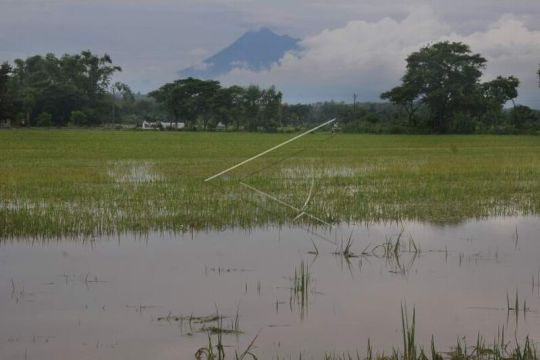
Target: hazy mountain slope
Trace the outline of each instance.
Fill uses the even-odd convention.
[[[287,51],[298,50],[298,40],[285,35],[278,35],[265,27],[260,30],[243,34],[240,38],[230,45],[216,54],[204,60],[201,64],[179,71],[179,75],[183,77],[193,77],[207,79],[214,78],[227,73],[234,68],[246,68],[255,71],[267,69],[274,63],[278,61]]]

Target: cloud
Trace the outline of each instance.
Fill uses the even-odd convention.
[[[458,34],[452,27],[439,18],[431,6],[420,5],[411,8],[409,14],[400,21],[388,17],[372,22],[358,20],[349,22],[343,27],[325,30],[315,35],[306,38],[301,43],[302,50],[298,53],[288,53],[276,64],[270,70],[258,72],[242,69],[235,69],[220,79],[227,84],[237,83],[244,84],[257,83],[265,86],[274,85],[283,90],[288,101],[313,101],[330,99],[349,100],[353,93],[359,93],[361,98],[365,101],[377,100],[381,92],[397,85],[405,69],[405,57],[412,52],[433,42],[444,40],[461,41],[470,45],[474,52],[479,52],[488,59],[488,66],[485,73],[486,80],[499,74],[506,75],[514,74],[522,80],[521,99],[529,104],[538,106],[538,95],[536,71],[540,60],[540,31],[531,30],[518,17],[506,15],[485,29],[465,35]]]
[[[175,78],[178,70],[199,62],[234,41],[246,31],[268,26],[279,33],[305,39],[301,55],[288,55],[271,72],[257,73],[235,71],[226,77],[227,81],[260,82],[279,85],[289,100],[349,99],[353,92],[360,93],[364,100],[377,100],[379,92],[397,84],[405,66],[404,57],[426,43],[451,36],[469,41],[474,51],[482,52],[490,61],[486,74],[511,73],[521,76],[523,98],[539,99],[535,75],[527,76],[540,60],[537,50],[536,31],[540,31],[540,4],[538,0],[452,0],[361,0],[126,0],[0,0],[0,62],[47,52],[73,53],[88,49],[98,53],[108,52],[124,70],[118,79],[129,83],[134,90],[149,91]],[[496,41],[513,33],[521,38],[509,41],[513,46],[498,46]]]
[[[520,20],[513,16],[507,15],[500,19],[486,30],[481,32],[476,32],[466,36],[448,35],[447,40],[461,41],[470,45],[472,50],[481,54],[488,60],[487,68],[483,77],[488,80],[500,75],[513,75],[519,78],[521,82],[519,101],[540,108],[540,92],[538,88],[538,78],[536,74],[540,61],[540,31],[531,30]]]

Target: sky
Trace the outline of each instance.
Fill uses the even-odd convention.
[[[88,49],[98,54],[108,53],[123,70],[116,80],[124,81],[136,91],[147,92],[177,78],[177,71],[196,64],[230,44],[245,32],[263,27],[301,39],[301,52],[287,54],[268,71],[254,72],[238,68],[218,79],[225,84],[257,84],[264,86],[274,85],[283,91],[286,102],[309,102],[325,100],[352,101],[352,93],[359,94],[359,101],[378,101],[380,93],[398,85],[405,68],[405,56],[431,43],[443,40],[462,41],[471,46],[472,51],[482,54],[488,61],[484,74],[484,81],[499,75],[515,75],[521,80],[519,103],[540,108],[540,91],[536,74],[540,59],[540,0],[400,0],[171,0],[0,0],[0,62],[50,52],[58,54],[79,52]]]

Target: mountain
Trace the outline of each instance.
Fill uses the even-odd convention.
[[[195,66],[179,71],[179,75],[183,77],[192,77],[206,79],[211,79],[227,73],[235,68],[245,68],[254,71],[269,69],[271,65],[281,59],[286,52],[299,49],[298,42],[300,41],[286,35],[279,35],[266,28],[261,28],[260,30],[246,33],[229,46]]]

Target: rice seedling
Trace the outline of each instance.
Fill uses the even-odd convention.
[[[299,267],[295,267],[294,272],[294,276],[290,280],[291,282],[289,304],[292,312],[293,305],[297,305],[300,310],[300,315],[303,320],[305,312],[308,308],[309,304],[309,297],[312,290],[312,279],[311,275],[309,271],[309,266],[302,261]]]
[[[170,312],[165,316],[156,317],[158,322],[178,323],[183,330],[185,326],[189,330],[189,334],[198,333],[221,334],[237,335],[241,334],[239,318],[239,308],[237,308],[236,314],[231,317],[225,316],[221,314],[216,310],[215,314],[199,316],[190,315],[186,316],[184,315],[174,315]],[[230,326],[228,327],[223,326],[223,321],[226,319],[230,319]]]
[[[200,348],[196,351],[195,356],[195,360],[225,360],[226,355],[225,350],[225,346],[223,343],[222,333],[216,333],[217,341],[215,346],[212,341],[212,337],[210,333],[208,333],[208,345]],[[255,342],[258,336],[258,333],[243,351],[239,352],[235,349],[235,360],[248,360],[246,359],[256,360],[259,358],[254,354]]]
[[[415,318],[415,309],[413,306],[412,319],[409,323],[409,319],[407,307],[402,304],[401,307],[402,332],[403,342],[403,360],[417,360],[417,346],[415,340],[416,325]]]
[[[309,251],[308,250],[308,254],[314,255],[317,256],[319,255],[319,250],[317,246],[313,240],[312,238],[311,241],[313,246],[313,250]]]
[[[309,271],[309,267],[302,261],[299,268],[295,268],[294,275],[292,279],[292,286],[291,288],[294,294],[305,298],[309,288],[311,281],[311,277]]]
[[[533,294],[535,289],[537,290],[537,294],[540,294],[540,267],[536,274],[533,273],[532,275],[531,284],[532,292]]]
[[[379,257],[383,257],[388,259],[395,258],[399,258],[401,250],[401,239],[405,230],[402,228],[396,238],[395,243],[392,236],[386,236],[385,242],[373,248],[372,253],[375,254],[380,254]],[[382,254],[378,253],[379,250],[382,250]]]
[[[190,323],[197,323],[202,324],[206,323],[219,321],[225,319],[226,317],[216,312],[217,313],[213,315],[201,316],[197,316],[189,315],[188,319]]]
[[[325,360],[440,360],[446,359],[453,360],[538,360],[538,355],[535,345],[527,335],[522,344],[516,338],[513,346],[505,340],[504,327],[498,330],[497,336],[494,339],[492,345],[488,345],[478,333],[475,346],[469,348],[465,338],[458,338],[455,346],[446,352],[442,352],[436,349],[435,342],[435,337],[431,335],[430,348],[427,352],[417,344],[416,331],[415,309],[413,308],[411,316],[406,305],[402,304],[401,309],[402,334],[403,346],[402,350],[394,348],[388,354],[384,353],[374,353],[369,338],[365,356],[361,357],[358,352],[354,353],[347,352],[337,353],[326,353],[321,358]]]
[[[338,249],[331,254],[342,256],[347,261],[352,258],[358,257],[358,255],[357,255],[351,251],[351,249],[353,242],[352,235],[352,231],[351,233],[345,242],[342,238],[342,240]]]
[[[414,241],[412,237],[409,238],[407,247],[404,251],[402,237],[403,237],[404,229],[402,228],[400,232],[393,241],[393,236],[386,236],[385,242],[372,248],[371,253],[376,257],[385,259],[387,263],[391,268],[389,271],[396,274],[406,275],[411,269],[421,251]],[[406,257],[401,254],[405,252],[409,253],[412,256]]]
[[[310,213],[328,222],[399,220],[415,220],[450,223],[472,218],[501,215],[538,214],[540,210],[540,146],[537,137],[521,136],[398,136],[336,135],[335,140],[322,144],[325,134],[315,134],[260,158],[212,184],[204,183],[204,179],[229,164],[237,163],[290,137],[282,134],[187,133],[74,130],[55,131],[18,130],[0,132],[0,239],[72,237],[80,240],[121,233],[182,232],[200,229],[290,224],[298,214],[264,199],[238,185],[238,180],[250,175],[250,184],[300,208],[306,199],[306,168],[317,177],[317,194],[308,197]],[[446,151],[452,143],[461,150],[455,154]],[[309,217],[303,216],[302,222],[313,222]],[[275,165],[276,159],[288,159]]]
[[[516,288],[515,295],[514,299],[511,304],[510,298],[508,292],[506,293],[507,307],[507,312],[515,312],[515,313],[517,317],[521,311],[525,316],[528,311],[529,313],[530,309],[527,305],[526,299],[523,299],[523,303],[521,305],[520,303],[518,290]]]
[[[222,334],[218,332],[217,337],[217,344],[214,346],[212,342],[212,338],[211,334],[208,334],[208,344],[206,347],[202,347],[197,350],[195,354],[195,360],[225,360],[225,354],[224,347],[222,341]]]

